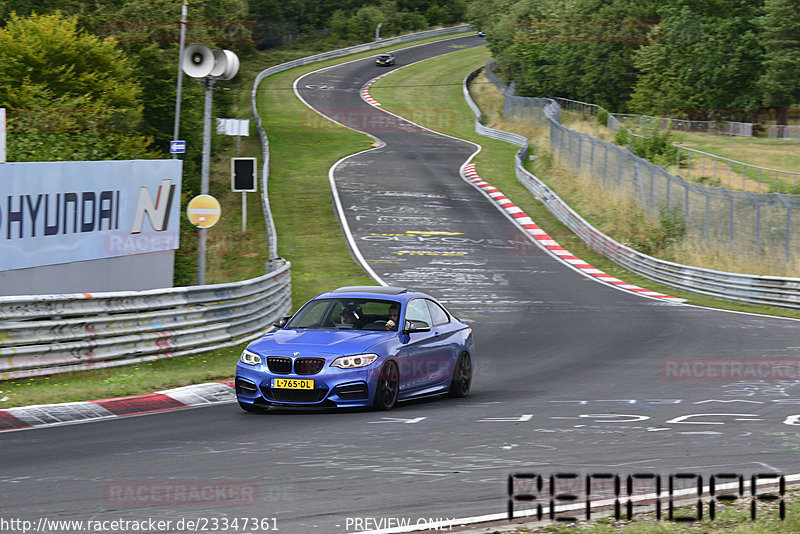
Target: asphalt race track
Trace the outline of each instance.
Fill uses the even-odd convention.
[[[276,410],[267,415],[245,414],[234,403],[95,423],[0,433],[0,499],[3,516],[34,520],[172,520],[172,532],[178,520],[254,518],[268,522],[228,532],[267,532],[272,526],[285,533],[350,532],[378,526],[378,520],[467,517],[506,512],[506,480],[511,473],[715,474],[800,473],[800,383],[796,379],[710,378],[703,362],[758,364],[782,360],[796,364],[800,355],[800,322],[691,307],[633,295],[588,278],[545,254],[458,172],[475,149],[472,144],[432,133],[387,116],[360,99],[360,87],[383,71],[369,58],[305,75],[295,83],[302,100],[322,113],[385,142],[384,146],[346,158],[333,168],[332,176],[353,245],[383,282],[430,291],[473,326],[478,354],[472,395],[465,399],[429,399],[403,404],[392,412]],[[398,66],[483,43],[473,36],[413,47],[396,53]],[[180,493],[214,486],[215,494],[191,503]],[[695,380],[675,379],[689,359]]]

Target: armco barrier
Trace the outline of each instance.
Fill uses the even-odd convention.
[[[673,287],[724,299],[754,304],[800,309],[800,278],[762,276],[725,272],[673,263],[643,254],[617,242],[596,229],[573,210],[545,184],[522,166],[528,151],[528,139],[523,136],[486,127],[481,122],[481,112],[469,95],[468,84],[484,69],[480,68],[471,74],[463,81],[463,94],[469,106],[476,115],[475,129],[477,133],[496,139],[502,140],[521,147],[516,155],[514,164],[517,179],[560,220],[585,242],[594,251],[608,258],[630,271],[652,280]],[[558,123],[560,112],[559,104],[550,99],[536,99],[541,104],[540,112],[551,121]]]
[[[289,313],[291,304],[290,264],[286,263],[262,277],[233,283],[142,291],[36,296],[0,297],[0,379],[8,379],[49,375],[63,372],[102,368],[208,351],[250,340],[264,333],[276,319]]]

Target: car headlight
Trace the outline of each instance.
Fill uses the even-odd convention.
[[[378,354],[360,354],[357,355],[341,357],[334,360],[330,365],[333,367],[337,367],[343,369],[348,369],[364,367],[369,365],[375,361],[378,358]]]
[[[241,355],[240,360],[244,363],[250,365],[258,365],[262,363],[262,358],[258,355],[254,353],[247,350],[244,350]]]

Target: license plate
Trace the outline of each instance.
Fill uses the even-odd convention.
[[[314,380],[306,379],[295,379],[273,378],[272,383],[272,388],[285,389],[314,389]]]

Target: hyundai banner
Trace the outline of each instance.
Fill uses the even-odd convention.
[[[181,187],[181,160],[132,160],[128,161],[53,162],[7,163],[0,166],[0,271],[147,253],[163,252],[178,249]]]

